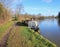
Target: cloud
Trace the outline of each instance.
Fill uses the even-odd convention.
[[[21,0],[0,0],[0,3],[2,3],[6,5],[9,5],[17,3],[21,3],[23,1]]]
[[[41,1],[48,3],[50,3],[54,0],[43,0]]]
[[[34,7],[26,7],[25,9],[30,11],[33,10],[33,11],[36,10],[40,10],[40,8]]]
[[[20,2],[21,4],[22,0],[13,0],[13,2]]]
[[[53,12],[51,11],[53,10],[47,9],[45,10],[49,13]]]

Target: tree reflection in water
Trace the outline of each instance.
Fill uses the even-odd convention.
[[[58,18],[58,24],[60,27],[60,18]]]

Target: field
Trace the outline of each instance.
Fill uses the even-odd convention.
[[[27,27],[20,23],[19,24],[18,26],[17,23],[13,29],[12,28],[9,38],[8,36],[7,45],[6,47],[56,47],[56,45],[51,42],[36,32],[35,32]]]

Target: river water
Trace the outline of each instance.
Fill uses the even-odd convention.
[[[57,47],[60,47],[60,20],[56,19],[44,19],[46,20],[42,20],[39,22],[39,26],[42,37],[43,36],[49,40],[57,45]]]

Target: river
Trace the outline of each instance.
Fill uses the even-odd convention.
[[[57,45],[57,47],[60,47],[60,20],[56,19],[44,19],[46,20],[42,20],[39,22],[39,26],[41,33],[41,35],[48,39],[49,40]]]

